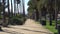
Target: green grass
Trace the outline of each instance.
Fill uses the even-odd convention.
[[[51,26],[49,25],[49,21],[46,22],[47,25],[45,27],[49,30],[54,33],[57,33],[58,32],[56,28],[55,30],[55,21],[51,21],[53,22],[53,25]]]
[[[49,30],[55,34],[58,34],[58,31],[55,27],[55,23],[56,25],[55,21],[52,21],[52,26],[49,25],[49,21],[47,19],[46,23],[46,27],[45,25],[44,27]],[[35,23],[40,24],[39,20],[38,22]],[[60,21],[58,21],[59,22],[60,24]]]

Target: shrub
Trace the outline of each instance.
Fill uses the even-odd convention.
[[[56,22],[58,22],[58,24],[60,24],[60,20]]]
[[[0,16],[0,19],[2,19],[2,16]]]
[[[11,18],[11,23],[9,24],[16,25],[23,25],[23,20],[19,19],[21,18],[13,17],[15,18]]]

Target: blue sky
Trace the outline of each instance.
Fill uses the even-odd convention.
[[[27,11],[28,5],[27,5],[29,0],[25,0],[25,10],[27,14],[28,12]]]

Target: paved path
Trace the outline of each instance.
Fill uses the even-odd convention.
[[[44,28],[42,25],[38,24],[36,24],[34,20],[28,19],[27,20],[24,25],[20,26],[21,25],[17,26],[18,25],[14,26],[11,26],[11,24],[9,28],[2,27],[4,28],[1,28],[5,31],[1,32],[0,33],[1,34],[53,34],[53,33],[49,31],[49,30]]]

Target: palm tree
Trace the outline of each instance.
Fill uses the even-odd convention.
[[[25,22],[25,5],[24,7],[25,3],[24,5],[24,0],[22,0],[23,10],[23,14],[24,20]]]
[[[4,9],[1,9],[3,5],[2,6],[2,2],[0,2],[0,13],[1,15],[1,11]],[[0,31],[2,31],[1,25],[0,27]],[[1,22],[0,25],[2,24]],[[0,1],[1,1],[2,0],[0,0]]]
[[[16,16],[16,0],[14,0],[14,16]]]
[[[28,9],[29,12],[32,11],[31,13],[34,12],[35,16],[35,20],[38,21],[39,19],[39,12],[37,7],[38,5],[37,6],[38,2],[39,1],[41,0],[30,0],[28,3],[28,4],[30,7]]]
[[[0,16],[3,9],[2,6],[3,8],[2,3],[1,1],[0,4]]]
[[[3,6],[3,26],[6,26],[6,22],[5,11],[5,1],[7,0],[2,0]]]
[[[18,5],[20,4],[20,0],[16,0],[17,2],[17,10],[19,13],[19,7],[18,9],[19,6]]]
[[[12,0],[11,1],[11,16],[13,16],[13,9]]]
[[[9,16],[8,21],[8,23],[7,26],[10,22],[10,16],[11,18],[10,11],[10,7],[9,0],[7,0],[8,6],[8,18]]]
[[[56,27],[57,30],[57,23],[58,25],[57,20],[57,7],[56,9],[57,5],[57,1],[56,3],[57,0],[55,0],[55,15]]]

